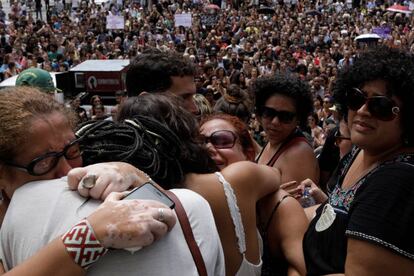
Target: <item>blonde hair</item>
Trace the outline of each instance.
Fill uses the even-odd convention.
[[[67,118],[69,126],[74,128],[77,119],[72,111],[56,101],[49,95],[42,92],[36,88],[25,86],[2,89],[0,93],[0,160],[5,160],[13,158],[18,152],[18,148],[22,145],[27,142],[27,138],[28,134],[31,130],[31,124],[33,119],[46,115],[46,116],[56,112],[61,114]]]
[[[208,115],[212,113],[212,109],[210,104],[209,102],[203,95],[199,94],[194,94],[193,97],[195,104],[197,107],[201,116]]]

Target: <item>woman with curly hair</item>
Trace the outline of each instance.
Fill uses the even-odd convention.
[[[412,186],[414,179],[414,131],[413,127],[414,109],[410,106],[414,101],[414,59],[412,55],[395,49],[380,47],[361,53],[352,66],[339,74],[334,91],[336,100],[349,111],[347,115],[351,141],[356,146],[340,162],[336,171],[328,182],[328,198],[316,211],[316,215],[310,224],[303,242],[305,259],[308,275],[364,275],[368,276],[395,275],[412,275],[414,268],[414,238],[412,234],[412,228],[414,224],[414,190]]]
[[[306,126],[307,119],[313,108],[313,103],[308,84],[298,78],[281,75],[277,75],[273,77],[263,77],[257,80],[252,90],[256,96],[255,106],[257,115],[266,134],[268,142],[264,147],[256,159],[257,164],[265,164],[280,169],[282,173],[282,183],[293,181],[299,183],[305,179],[310,178],[316,182],[319,180],[319,170],[316,158],[312,147],[304,136],[299,128]]]

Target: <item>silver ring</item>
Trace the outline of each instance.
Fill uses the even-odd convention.
[[[91,174],[89,175],[88,175],[82,179],[82,183],[81,184],[83,188],[88,189],[92,189],[96,184],[97,176],[95,174]]]
[[[164,210],[163,208],[159,208],[158,211],[158,218],[157,220],[161,222],[163,222],[165,219]]]

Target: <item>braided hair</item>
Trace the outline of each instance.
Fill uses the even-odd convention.
[[[166,189],[176,187],[183,182],[185,175],[180,161],[181,151],[183,146],[176,134],[159,122],[151,117],[138,115],[133,118],[117,123],[111,121],[87,122],[81,125],[76,132],[83,154],[84,166],[101,162],[118,161],[126,162],[140,169],[146,173],[155,181]]]
[[[210,173],[218,170],[214,161],[210,158],[206,147],[202,146],[204,139],[200,135],[197,119],[188,111],[183,107],[182,102],[178,97],[170,95],[170,93],[149,93],[134,97],[130,97],[122,104],[117,116],[118,122],[139,116],[149,117],[158,122],[157,128],[153,129],[148,127],[150,130],[158,133],[159,129],[167,128],[178,137],[181,144],[179,155],[176,156],[179,160],[184,173]]]

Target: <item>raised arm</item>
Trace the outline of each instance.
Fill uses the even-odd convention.
[[[281,174],[279,170],[275,168],[264,165],[259,165],[255,163],[248,161],[243,161],[234,163],[222,170],[224,177],[230,182],[234,189],[242,191],[251,195],[255,195],[257,200],[279,189],[280,184]]]

